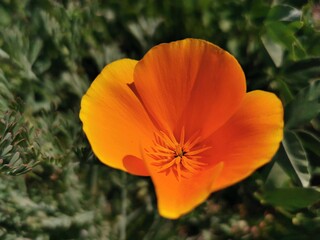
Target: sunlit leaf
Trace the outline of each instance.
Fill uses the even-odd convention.
[[[284,136],[284,138],[282,144],[284,150],[287,158],[280,159],[282,164],[283,162],[286,169],[284,170],[290,171],[294,174],[296,175],[302,186],[306,187],[310,184],[309,183],[311,176],[309,168],[309,162],[304,148],[301,141],[297,135],[294,132],[290,131],[285,131]]]
[[[278,43],[274,41],[267,35],[262,35],[261,38],[263,44],[267,51],[274,63],[276,67],[280,67],[282,64],[283,60],[284,50],[283,46]]]
[[[302,13],[301,10],[299,10],[291,6],[287,5],[274,5],[276,6],[272,7],[268,14],[268,20],[275,21],[290,21],[288,22],[294,21],[298,21],[300,18]]]
[[[306,57],[306,52],[303,46],[300,41],[296,36],[297,31],[302,28],[303,24],[300,18],[302,14],[301,10],[299,10],[291,6],[287,5],[276,5],[272,7],[265,22],[265,29],[262,38],[263,43],[272,59],[277,67],[281,66],[281,61],[279,61],[279,56],[283,55],[284,50],[287,50],[290,54],[289,56],[294,60],[302,59]]]
[[[264,187],[268,189],[272,189],[276,188],[285,187],[290,182],[290,178],[277,161],[275,161],[266,179]]]

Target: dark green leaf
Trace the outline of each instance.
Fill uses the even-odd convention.
[[[268,21],[290,21],[288,22],[294,21],[298,21],[301,17],[302,12],[299,10],[291,6],[287,5],[276,5],[270,9],[268,16]]]
[[[282,101],[283,99],[283,104],[285,105],[289,102],[293,100],[293,98],[294,98],[292,93],[290,89],[288,84],[280,78],[276,79],[276,81],[278,84],[279,91],[281,96]]]
[[[297,210],[299,209],[308,207],[320,201],[320,192],[312,188],[277,188],[279,189],[274,189],[266,191],[262,194],[262,199],[267,203],[276,206],[284,208],[288,210]]]
[[[279,22],[269,22],[266,24],[266,28],[267,34],[273,41],[280,43],[284,46],[286,46],[289,50],[292,45],[292,44],[295,40],[294,33],[286,24]]]
[[[290,177],[287,174],[283,169],[280,164],[275,161],[266,179],[264,187],[267,189],[271,189],[283,187],[287,186],[290,181]]]
[[[286,71],[291,74],[294,73],[298,72],[302,72],[308,70],[312,68],[316,68],[318,71],[319,73],[320,67],[320,59],[319,57],[317,58],[311,58],[307,59],[292,63],[288,66],[287,65]]]
[[[306,57],[306,52],[299,40],[294,34],[304,25],[300,22],[293,22],[289,24],[286,24],[282,22],[276,21],[269,21],[265,23],[265,29],[264,33],[261,38],[264,45],[272,59],[277,67],[281,66],[283,54],[286,49],[289,52],[291,57],[294,60],[302,59]]]
[[[286,124],[285,125],[287,129],[293,128],[305,123],[306,123],[315,117],[320,113],[320,101],[319,103],[320,95],[320,81],[314,81],[306,88],[299,92],[299,93],[285,108],[285,120]]]
[[[320,157],[320,138],[311,132],[306,130],[300,130],[298,133],[303,142],[305,147],[309,150],[313,152],[318,156]]]
[[[287,171],[293,169],[293,173],[296,175],[299,180],[301,184],[301,185],[305,187],[309,185],[309,182],[311,177],[309,169],[309,162],[304,148],[299,138],[294,132],[290,131],[285,131],[283,140],[282,145],[287,157],[286,159],[282,159],[282,163],[286,163],[284,165]]]

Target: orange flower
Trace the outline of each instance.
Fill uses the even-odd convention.
[[[83,128],[97,157],[107,165],[136,175],[150,176],[155,186],[159,212],[164,217],[174,219],[190,211],[205,200],[214,191],[224,188],[240,181],[248,176],[259,167],[269,162],[276,151],[282,138],[283,124],[283,108],[281,102],[274,94],[262,91],[246,92],[245,76],[237,60],[231,55],[217,46],[203,40],[186,39],[166,44],[161,44],[153,48],[139,61],[128,59],[119,60],[107,65],[93,83],[82,100],[80,116],[83,123]]]

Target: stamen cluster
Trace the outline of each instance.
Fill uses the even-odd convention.
[[[158,172],[163,172],[167,174],[171,172],[175,175],[178,181],[181,181],[182,178],[188,178],[193,175],[199,172],[207,163],[203,162],[200,154],[211,147],[199,146],[200,135],[196,134],[192,135],[186,142],[185,139],[185,132],[183,127],[180,137],[178,142],[172,132],[165,133],[163,130],[158,133],[154,133],[155,138],[153,142],[154,144],[151,148],[146,150],[147,154],[155,160],[153,165],[158,167]]]

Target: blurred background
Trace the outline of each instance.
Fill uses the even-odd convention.
[[[255,239],[316,239],[320,232],[320,6],[318,1],[286,0],[226,0],[222,1],[206,0],[162,0],[106,0],[0,0],[0,239],[10,240],[23,239],[51,240],[55,239],[168,240]],[[280,97],[285,108],[285,138],[273,160],[244,181],[236,185],[212,194],[208,200],[189,214],[175,221],[164,219],[157,214],[155,193],[150,178],[137,177],[110,168],[101,164],[94,156],[84,134],[78,117],[81,97],[104,66],[114,60],[125,57],[139,59],[153,46],[159,43],[182,39],[187,37],[200,38],[216,44],[232,53],[241,64],[247,77],[248,91],[259,89],[273,92]]]

